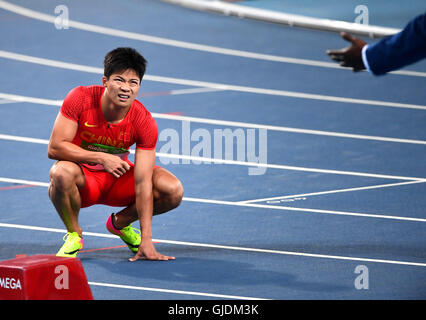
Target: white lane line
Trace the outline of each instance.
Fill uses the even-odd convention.
[[[360,187],[341,189],[318,192],[300,194],[281,196],[272,197],[240,201],[238,202],[243,203],[248,203],[265,202],[270,203],[270,201],[273,203],[278,203],[282,199],[289,199],[299,197],[307,197],[321,195],[348,192],[367,190],[399,186],[412,184],[425,183],[426,179],[425,181],[411,181],[395,183]]]
[[[386,137],[355,134],[317,130],[268,125],[231,121],[195,117],[157,113],[151,112],[152,116],[157,119],[162,119],[178,121],[184,121],[214,125],[226,126],[244,128],[262,129],[270,131],[285,132],[304,134],[325,136],[341,138],[355,139],[388,142],[426,145],[426,140],[420,140]],[[0,99],[9,99],[9,101],[31,103],[44,105],[61,106],[63,101],[61,100],[57,100],[43,99],[19,95],[0,93]],[[204,92],[218,91],[220,90],[206,88]],[[180,92],[177,94],[181,94],[182,90],[173,90]],[[188,91],[192,89],[182,89]]]
[[[295,171],[343,175],[388,179],[400,180],[421,181],[425,181],[426,178],[413,177],[389,175],[382,174],[347,171],[313,168],[273,164],[232,160],[203,157],[187,155],[163,153],[157,152],[155,157],[162,158],[186,160],[197,162],[234,165],[241,166],[262,168]],[[20,142],[24,142],[40,144],[48,144],[48,139],[40,139],[10,135],[0,134],[0,139]],[[134,149],[130,149],[129,152],[134,153]]]
[[[0,139],[2,140],[6,140],[19,142],[23,142],[39,144],[43,144],[48,145],[49,141],[50,140],[45,139],[41,139],[28,137],[16,136],[12,135],[0,134]]]
[[[270,131],[286,132],[295,133],[326,136],[333,137],[355,139],[388,142],[400,143],[417,144],[426,145],[426,141],[424,140],[407,139],[387,137],[366,135],[344,133],[338,132],[327,131],[296,128],[280,126],[266,125],[232,121],[220,120],[203,118],[186,116],[154,113],[151,113],[155,118],[160,119],[176,120],[207,124],[244,128],[263,129]]]
[[[227,295],[221,294],[200,292],[190,291],[177,290],[167,289],[154,288],[150,287],[145,287],[129,285],[115,284],[110,283],[98,282],[89,281],[88,284],[92,286],[98,286],[114,288],[123,289],[145,291],[156,292],[177,294],[186,295],[197,296],[210,297],[224,299],[248,300],[267,300],[269,299],[241,296]]]
[[[0,104],[4,104],[17,103],[18,101],[4,99],[0,99]]]
[[[213,244],[179,241],[169,240],[153,239],[154,242],[164,243],[168,244],[200,247],[216,249],[233,250],[238,251],[249,252],[284,255],[308,257],[313,258],[319,258],[341,260],[353,261],[370,262],[392,264],[426,267],[426,263],[413,262],[394,260],[377,259],[357,257],[352,257],[331,255],[317,254],[310,253],[289,251],[254,248]],[[0,223],[0,227],[38,231],[60,233],[66,233],[66,229],[51,228],[17,224],[4,223]],[[98,233],[92,232],[83,232],[83,235],[88,236],[112,238],[118,239],[118,237],[111,234]]]
[[[63,100],[57,100],[47,99],[32,97],[25,96],[12,94],[2,93],[0,93],[0,99],[5,99],[16,102],[30,103],[37,104],[55,106],[61,106],[63,102]]]
[[[0,182],[15,184],[20,184],[36,186],[45,187],[49,187],[50,183],[35,181],[26,180],[22,179],[15,179],[3,177],[0,177]]]
[[[288,97],[295,98],[324,101],[357,104],[386,107],[411,109],[426,110],[426,106],[422,105],[392,102],[386,101],[350,98],[333,96],[307,93],[281,90],[242,86],[225,84],[210,82],[184,79],[151,75],[145,75],[143,80],[176,84],[189,86],[210,88],[220,90],[225,90],[249,93]],[[25,62],[72,70],[99,74],[103,74],[103,69],[76,64],[41,58],[0,50],[0,57]]]
[[[350,171],[346,171],[325,169],[283,165],[275,164],[248,162],[232,160],[219,159],[185,155],[177,154],[159,153],[159,152],[155,154],[160,158],[180,159],[185,160],[201,162],[207,163],[222,164],[226,164],[244,166],[262,168],[284,170],[295,171],[310,172],[330,174],[354,176],[376,178],[390,179],[401,180],[422,181],[426,181],[426,178],[413,177],[401,176],[390,175],[371,173],[367,173]]]
[[[197,198],[191,197],[183,197],[183,201],[200,203],[231,206],[265,209],[310,213],[330,214],[332,215],[351,216],[369,218],[388,219],[393,220],[417,222],[426,222],[426,219],[422,218],[418,218],[397,216],[389,215],[365,213],[341,211],[329,210],[316,209],[308,208],[302,208],[283,206],[266,205],[262,204],[252,203],[245,203],[228,201],[208,199]],[[15,183],[29,185],[33,185],[37,186],[48,187],[49,185],[48,183],[33,181],[0,177],[0,182]]]
[[[295,58],[250,52],[246,51],[223,48],[215,46],[205,45],[159,37],[138,33],[131,32],[95,25],[69,20],[69,27],[86,31],[112,36],[170,46],[199,51],[246,58],[285,63],[336,69],[348,71],[348,68],[343,68],[335,63],[315,60]],[[0,8],[20,15],[54,24],[57,17],[43,13],[0,0]],[[390,73],[401,75],[410,76],[426,77],[426,73],[422,72],[407,70],[399,70]]]
[[[184,197],[183,201],[202,203],[221,205],[236,206],[275,210],[290,211],[310,213],[316,213],[336,215],[361,217],[368,218],[374,218],[396,220],[406,221],[421,222],[426,222],[426,219],[422,218],[417,218],[396,216],[379,214],[375,214],[343,211],[329,210],[316,209],[308,208],[300,208],[284,206],[265,205],[261,204],[251,203],[244,203],[227,201],[196,198]]]
[[[213,88],[208,88],[202,87],[200,88],[187,89],[183,89],[171,90],[170,93],[172,95],[191,94],[197,93],[201,93],[214,92],[222,91],[224,90]]]

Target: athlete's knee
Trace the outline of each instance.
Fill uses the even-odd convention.
[[[61,161],[52,166],[49,173],[51,185],[50,189],[54,189],[63,192],[76,185],[81,179],[82,174],[81,170],[77,164],[70,162],[63,162]]]
[[[171,207],[175,208],[179,206],[182,200],[184,193],[184,189],[182,184],[180,181],[176,179],[176,181],[175,181],[168,186],[168,190],[167,195],[168,201]]]

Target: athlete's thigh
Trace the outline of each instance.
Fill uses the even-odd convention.
[[[115,180],[113,176],[105,171],[100,171],[92,170],[81,165],[82,172],[83,170],[85,180],[84,187],[79,189],[80,194],[82,202],[82,208],[94,205],[95,204],[102,204],[103,198],[109,191]]]
[[[61,160],[54,163],[51,168],[49,174],[51,182],[62,183],[75,183],[78,188],[82,188],[85,184],[85,177],[81,168],[77,163],[70,161]]]
[[[134,168],[133,165],[130,170],[124,175],[116,180],[116,181],[109,191],[103,198],[103,203],[112,206],[127,206],[135,202],[135,191]],[[153,171],[153,175],[152,179],[153,185],[153,191],[154,199],[158,199],[165,195],[171,195],[176,192],[177,189],[181,187],[180,181],[171,173],[167,170],[161,167],[156,166]]]
[[[134,166],[131,166],[130,170],[129,170],[122,176],[118,178],[114,178],[114,182],[107,192],[103,195],[102,199],[102,203],[111,206],[127,206],[133,204],[135,201],[135,187],[134,170]]]

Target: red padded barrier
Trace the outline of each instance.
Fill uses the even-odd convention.
[[[15,259],[0,261],[0,300],[94,300],[81,262],[78,258],[71,258],[57,257],[54,255],[43,255],[23,256],[19,255]]]

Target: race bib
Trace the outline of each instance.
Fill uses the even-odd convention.
[[[123,148],[119,148],[95,143],[89,143],[83,140],[81,146],[84,149],[90,151],[98,152],[102,152],[112,154],[119,157],[123,160],[127,160],[129,152],[129,150]],[[83,163],[84,165],[93,170],[104,170],[104,168],[101,164],[91,163]]]

